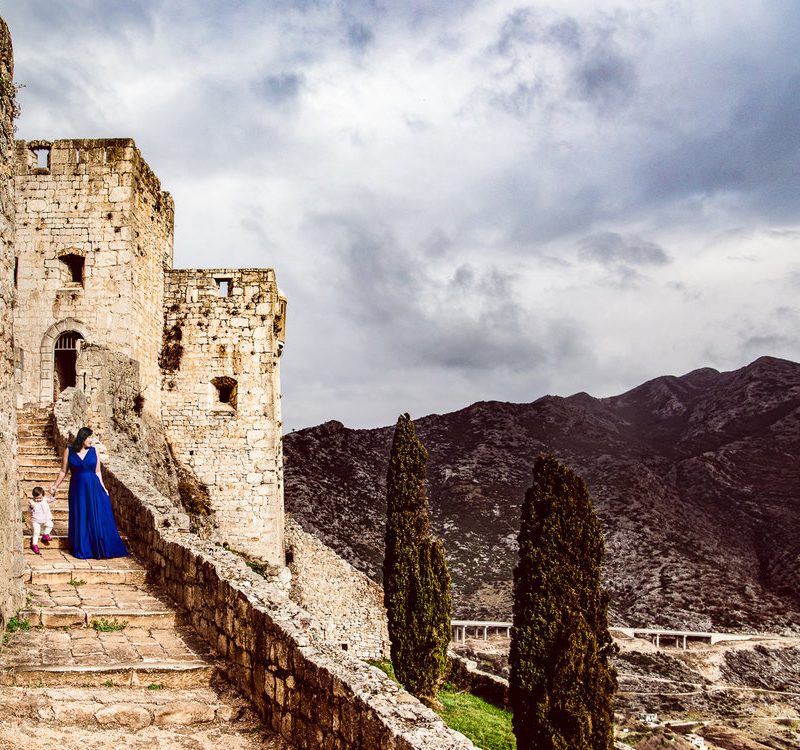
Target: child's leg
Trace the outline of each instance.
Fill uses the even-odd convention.
[[[51,534],[53,527],[53,521],[52,520],[45,522],[44,529],[44,533],[41,540],[47,543],[51,540]]]
[[[32,545],[36,547],[39,543],[39,539],[41,530],[41,524],[33,520],[32,525],[33,530],[32,533]]]

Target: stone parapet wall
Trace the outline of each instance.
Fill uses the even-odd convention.
[[[476,662],[451,651],[448,655],[449,669],[448,680],[460,688],[487,701],[492,704],[501,707],[509,707],[509,682],[505,679],[479,669]]]
[[[157,362],[162,328],[163,272],[172,262],[173,205],[131,139],[17,141],[15,157],[15,247],[18,260],[18,303],[14,318],[20,375],[20,398],[23,403],[46,405],[52,401],[53,367],[53,345],[59,333],[74,329],[87,340],[108,346],[137,360],[141,365],[143,388],[153,407],[158,405],[160,382]],[[82,281],[73,280],[69,264],[64,258],[83,259]],[[46,166],[37,166],[37,150],[46,156]]]
[[[389,658],[389,644],[388,627],[382,588],[287,516],[285,534],[287,564],[292,574],[290,595],[293,600],[319,620],[323,627],[325,640],[362,659],[376,659]]]
[[[279,364],[285,308],[272,269],[236,269],[180,270],[166,273],[164,339],[161,355],[162,379],[162,420],[175,457],[207,488],[215,520],[214,540],[279,566],[284,565],[283,532],[283,475]]]
[[[106,456],[104,477],[111,494],[118,522],[135,554],[148,566],[151,577],[183,608],[191,624],[227,664],[229,677],[253,702],[265,722],[299,750],[329,748],[336,750],[476,750],[470,741],[446,727],[439,717],[376,669],[325,642],[323,626],[291,600],[280,587],[252,572],[241,558],[215,544],[187,532],[188,518],[144,482],[136,468],[122,456]],[[70,389],[58,400],[55,410],[56,431],[62,449],[86,417],[86,402],[81,393]]]
[[[0,18],[0,631],[4,630],[8,620],[21,605],[23,600],[22,579],[23,566],[20,500],[16,469],[17,431],[14,397],[14,339],[13,335],[14,273],[14,208],[11,176],[13,168],[13,125],[16,94],[13,82],[13,57],[11,40],[7,25]]]

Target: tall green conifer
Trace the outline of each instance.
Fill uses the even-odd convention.
[[[602,590],[600,577],[604,546],[599,521],[592,507],[588,491],[582,479],[551,456],[539,457],[534,467],[533,486],[525,492],[519,537],[519,561],[514,573],[514,623],[511,646],[511,702],[518,750],[609,750],[613,745],[613,699],[616,688],[616,673],[609,661],[616,649],[608,632],[608,595]]]
[[[447,649],[450,639],[451,596],[450,583],[442,542],[431,535],[425,483],[427,452],[417,437],[409,414],[399,416],[395,431],[387,476],[387,515],[385,557],[383,567],[384,599],[387,608],[392,661],[397,678],[407,689],[429,704],[436,702],[436,692],[441,683],[447,664]]]

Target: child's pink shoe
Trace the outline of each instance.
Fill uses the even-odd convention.
[[[48,544],[52,539],[52,537],[48,534],[43,534],[41,538],[41,541],[46,544]]]
[[[40,555],[41,554],[39,546],[35,544],[31,544],[31,549],[36,555]]]

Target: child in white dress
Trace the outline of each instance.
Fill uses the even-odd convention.
[[[53,499],[52,495],[46,493],[42,487],[34,487],[32,491],[32,497],[29,501],[29,507],[31,511],[32,531],[31,549],[35,554],[40,555],[39,542],[42,526],[45,532],[41,535],[41,541],[47,545],[51,540],[50,533],[53,527],[53,518],[49,503]]]

